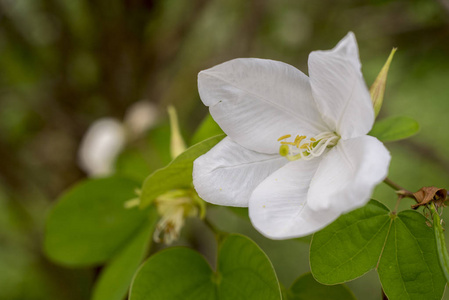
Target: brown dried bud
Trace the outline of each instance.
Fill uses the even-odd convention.
[[[416,199],[418,203],[412,206],[413,209],[416,209],[421,206],[425,206],[426,205],[432,201],[434,202],[437,208],[443,206],[447,196],[447,191],[446,189],[442,189],[435,187],[422,187],[420,190],[414,193],[413,194]]]

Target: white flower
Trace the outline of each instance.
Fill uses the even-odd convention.
[[[357,44],[353,33],[349,33],[334,49],[327,51],[313,51],[309,57],[309,77],[290,65],[281,62],[251,58],[232,60],[199,73],[198,82],[200,96],[205,105],[209,106],[211,115],[228,136],[207,153],[194,162],[193,183],[200,197],[211,203],[222,205],[248,207],[252,224],[265,236],[275,239],[281,239],[304,236],[323,228],[343,213],[364,205],[368,201],[373,189],[387,174],[390,156],[383,144],[375,138],[367,135],[374,122],[374,114],[369,92],[362,77]]]
[[[114,171],[114,165],[117,158],[128,142],[141,137],[147,130],[155,125],[158,118],[158,110],[156,106],[148,101],[143,100],[133,104],[127,111],[123,123],[114,118],[102,118],[94,122],[88,129],[83,138],[79,149],[78,158],[79,165],[90,177],[98,177],[111,175]]]
[[[110,175],[114,169],[114,162],[117,156],[126,144],[126,133],[121,123],[117,120],[113,118],[103,118],[98,120],[91,125],[83,138],[79,151],[79,163],[81,168],[90,176],[96,177]]]
[[[128,140],[137,139],[143,136],[147,130],[155,126],[159,119],[159,110],[156,104],[146,100],[142,100],[132,104],[126,111],[124,118],[123,124],[128,134]]]

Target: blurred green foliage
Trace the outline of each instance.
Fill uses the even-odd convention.
[[[407,115],[420,122],[421,132],[412,139],[386,144],[393,156],[389,177],[412,191],[429,184],[448,188],[449,178],[448,136],[449,88],[449,5],[447,0],[347,0],[343,1],[215,0],[125,0],[117,1],[95,0],[0,0],[0,299],[87,299],[98,269],[64,269],[49,262],[42,254],[42,237],[44,220],[49,206],[62,191],[86,175],[77,167],[77,150],[81,139],[89,124],[100,117],[111,116],[122,119],[128,106],[142,98],[155,103],[163,109],[170,103],[177,107],[185,137],[190,141],[194,131],[207,112],[197,94],[196,75],[201,70],[235,57],[259,57],[285,61],[306,72],[308,52],[318,49],[329,49],[349,31],[354,31],[358,39],[364,75],[368,85],[372,83],[393,47],[399,47],[390,69],[384,104],[379,119],[389,116]],[[259,244],[270,257],[282,283],[288,286],[301,274],[308,270],[308,245],[294,241],[273,242],[260,237],[246,221],[221,208],[212,208],[210,212],[220,226],[247,234]],[[169,162],[168,129],[164,120],[157,130],[150,131],[145,138],[130,145],[117,162],[117,173],[139,180]],[[354,293],[367,299],[379,299],[380,288],[374,276],[368,281],[360,278],[349,284]],[[211,257],[210,239],[189,241],[190,233],[202,229],[193,221],[186,229],[186,239],[181,242],[196,246]],[[380,185],[373,196],[392,208],[397,197],[388,187]],[[411,204],[404,200],[403,209]],[[442,217],[449,218],[447,210]]]

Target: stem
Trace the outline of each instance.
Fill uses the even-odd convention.
[[[446,281],[449,282],[449,257],[446,246],[444,234],[439,215],[434,203],[432,202],[430,205],[430,210],[432,215],[433,221],[433,226],[435,237],[437,249],[438,256],[440,263],[441,268],[446,278]]]
[[[405,190],[405,189],[388,178],[385,178],[384,180],[384,184],[385,183],[392,188],[397,191],[401,190]]]
[[[203,220],[203,221],[208,228],[213,232],[215,237],[218,244],[219,246],[221,242],[227,234],[227,233],[220,230],[207,219],[207,217],[206,216]]]
[[[404,188],[398,184],[394,182],[388,178],[385,178],[384,181],[387,185],[394,189],[398,195],[402,196],[402,198],[411,198],[418,202],[418,201],[412,192]]]
[[[398,195],[398,198],[393,212],[395,215],[397,211],[401,200],[405,197],[401,195]]]
[[[222,234],[221,233],[221,231],[206,218],[204,218],[203,221],[210,230],[216,235]]]
[[[412,192],[409,191],[398,184],[394,182],[390,179],[385,177],[384,182],[386,184],[395,190],[398,197],[393,214],[396,214],[397,211],[400,203],[403,198],[411,198],[415,200],[418,204],[418,201]]]

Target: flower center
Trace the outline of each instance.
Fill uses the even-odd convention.
[[[279,154],[285,157],[291,161],[297,160],[299,159],[310,160],[323,154],[326,149],[335,146],[340,138],[336,133],[332,132],[323,132],[314,137],[312,137],[309,139],[305,136],[297,135],[293,141],[287,141],[292,135],[285,135],[280,137],[277,141],[279,141],[281,145],[279,150]]]

